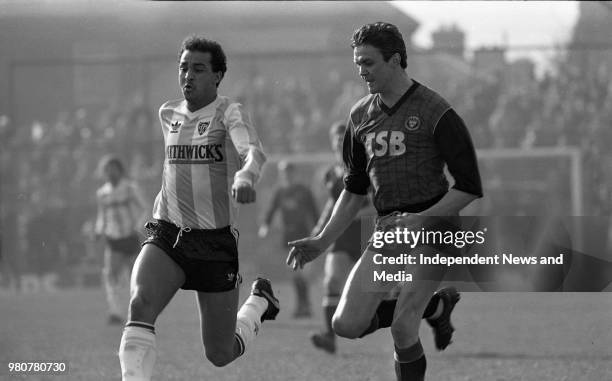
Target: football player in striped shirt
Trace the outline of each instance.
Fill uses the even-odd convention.
[[[455,228],[460,210],[483,194],[475,152],[468,130],[460,117],[440,95],[409,77],[405,70],[407,66],[405,44],[397,26],[380,22],[362,26],[353,35],[352,44],[355,64],[370,93],[355,104],[350,112],[343,144],[343,159],[346,166],[345,187],[336,203],[330,220],[318,235],[293,242],[286,262],[296,270],[320,255],[348,226],[361,207],[370,185],[374,188],[374,205],[380,217],[377,229],[404,227],[409,230],[419,230],[433,219],[447,223],[449,229]],[[380,252],[384,257],[399,254],[396,249],[378,250],[371,242],[351,271],[332,322],[334,330],[340,336],[351,338],[361,337],[380,328],[390,326],[395,348],[395,368],[397,380],[424,380],[426,361],[418,333],[422,316],[432,326],[437,349],[444,349],[450,342],[453,330],[449,316],[460,296],[453,287],[434,293],[445,273],[447,267],[410,265],[398,267],[414,275],[414,281],[401,282],[401,291],[396,301],[384,302],[383,298],[398,282],[373,281],[374,270],[397,271],[398,266],[385,264],[373,257]],[[459,255],[451,245],[421,246],[414,248],[420,253],[442,252],[448,255]],[[445,164],[455,183],[450,188],[444,172]],[[400,245],[399,250],[411,249]]]
[[[131,271],[135,259],[140,250],[140,241],[138,230],[145,218],[146,203],[142,194],[136,183],[127,178],[124,166],[120,159],[112,155],[107,155],[101,159],[99,167],[107,181],[96,192],[98,210],[95,228],[96,237],[105,237],[106,244],[104,256],[103,279],[109,311],[108,324],[123,324],[123,319],[120,306],[120,281],[125,270]]]
[[[265,158],[259,138],[247,114],[241,105],[218,93],[218,87],[227,70],[226,57],[219,43],[197,36],[191,36],[184,40],[179,51],[178,78],[184,99],[166,102],[158,111],[165,144],[165,155],[161,189],[154,203],[153,220],[146,224],[148,234],[133,270],[128,321],[122,335],[119,352],[123,381],[150,380],[155,358],[155,320],[177,291],[177,289],[196,290],[201,323],[201,333],[206,357],[216,366],[224,366],[243,354],[258,333],[263,321],[275,319],[280,307],[268,280],[259,278],[252,284],[251,294],[238,310],[240,277],[238,263],[238,232],[234,226],[238,204],[254,202],[256,194],[254,187],[259,178]]]

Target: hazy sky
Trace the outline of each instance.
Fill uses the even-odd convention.
[[[506,43],[511,46],[538,45],[551,45],[567,42],[577,18],[579,5],[577,1],[428,1],[392,1],[393,4],[418,20],[421,23],[414,40],[420,46],[429,46],[431,32],[442,25],[456,24],[466,32],[466,43],[469,49],[485,45]],[[85,6],[96,4],[96,0],[0,0],[0,18],[39,12],[46,14],[78,13]],[[507,56],[511,59],[527,55],[534,59],[539,63],[543,63],[552,52],[537,53],[511,50]],[[143,4],[137,0],[104,0],[104,4]]]
[[[432,31],[436,30],[440,25],[448,25],[455,24],[466,32],[466,45],[470,48],[486,45],[506,43],[511,46],[523,45],[549,45],[567,42],[578,16],[578,2],[572,1],[396,1],[392,3],[421,22],[414,40],[417,45],[430,46],[431,42],[430,36]],[[527,55],[541,62],[551,53],[537,53],[521,51],[510,51],[509,59]]]

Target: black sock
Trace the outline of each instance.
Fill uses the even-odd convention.
[[[431,298],[423,314],[423,318],[426,319],[430,316],[432,316],[436,311],[440,300],[440,296],[438,294],[434,294]]]
[[[413,362],[408,363],[404,363],[395,361],[395,369],[397,381],[423,381],[425,378],[426,362],[426,358],[424,354],[417,360]]]
[[[401,348],[395,347],[395,369],[397,381],[423,381],[424,379],[426,368],[426,360],[420,340],[413,345],[407,348]]]
[[[374,316],[371,321],[369,326],[360,337],[363,337],[381,328],[386,328],[392,326],[394,311],[397,303],[397,299],[393,299],[389,300],[383,300],[379,305]],[[430,300],[423,314],[424,319],[432,315],[436,312],[440,298],[438,294],[434,294]]]
[[[379,305],[374,316],[371,321],[369,326],[360,337],[360,338],[372,333],[381,328],[386,328],[391,326],[393,319],[393,314],[398,300],[394,299],[392,300],[383,300]]]

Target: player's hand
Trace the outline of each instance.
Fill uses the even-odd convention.
[[[251,203],[255,202],[256,198],[256,192],[254,188],[251,184],[241,181],[243,182],[235,182],[233,185],[231,190],[232,196],[237,202],[242,203]]]
[[[322,254],[328,246],[317,237],[310,237],[289,242],[288,245],[292,246],[286,260],[287,265],[291,267],[294,271],[303,268],[305,264],[312,261]]]

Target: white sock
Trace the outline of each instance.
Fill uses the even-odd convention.
[[[156,356],[155,339],[155,335],[153,325],[141,322],[129,321],[123,332],[119,350],[119,356],[121,367],[122,381],[150,381]]]
[[[258,333],[261,326],[261,317],[265,312],[268,306],[268,301],[262,297],[254,295],[250,295],[237,313],[236,336],[242,347],[241,354],[242,355]]]

